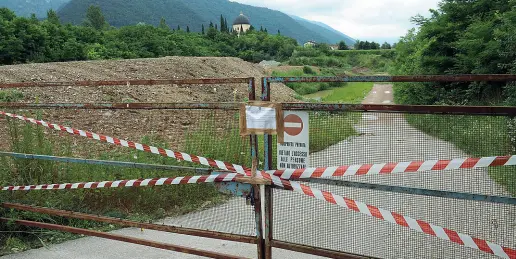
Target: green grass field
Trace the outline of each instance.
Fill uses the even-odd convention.
[[[506,117],[451,115],[406,115],[407,121],[415,127],[430,135],[452,143],[469,155],[473,157],[498,156],[512,155],[516,154],[516,122]],[[506,190],[516,196],[516,169],[513,165],[508,167],[493,167],[489,168],[489,176],[498,183],[506,188]]]
[[[373,87],[373,83],[365,82],[355,82],[349,83],[343,87],[332,89],[332,93],[321,99],[324,102],[328,102],[349,103],[356,104],[361,103],[367,94],[371,91]]]

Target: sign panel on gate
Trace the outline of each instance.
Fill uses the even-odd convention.
[[[308,112],[298,111],[284,111],[284,117],[283,121],[284,125],[284,143],[278,143],[277,154],[277,169],[292,169],[309,168],[309,116]]]

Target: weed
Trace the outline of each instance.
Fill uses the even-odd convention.
[[[24,97],[23,93],[20,92],[16,90],[0,90],[0,102],[15,102],[20,100]]]
[[[432,136],[439,138],[454,144],[458,148],[464,151],[468,156],[477,157],[486,157],[504,155],[515,155],[516,147],[514,140],[516,137],[516,131],[512,126],[515,120],[506,117],[459,115],[406,115],[407,121],[413,126]],[[516,168],[512,167],[493,167],[489,168],[489,176],[498,183],[506,188],[512,195],[516,195]]]

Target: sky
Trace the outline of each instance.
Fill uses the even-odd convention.
[[[409,29],[416,26],[410,22],[410,18],[418,14],[425,16],[429,16],[428,9],[437,9],[440,0],[317,0],[313,1],[305,0],[230,0],[232,1],[255,6],[265,7],[301,17],[310,20],[322,22],[351,37],[357,39],[381,42],[386,41],[392,43],[396,42],[400,37],[405,35]]]

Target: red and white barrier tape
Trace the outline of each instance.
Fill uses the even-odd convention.
[[[3,191],[19,191],[42,190],[53,190],[76,189],[86,189],[109,188],[132,187],[157,186],[205,183],[222,182],[230,182],[243,177],[242,174],[233,173],[229,174],[211,175],[193,176],[189,176],[169,178],[140,179],[134,180],[105,181],[101,182],[76,183],[36,185],[22,186],[8,186],[1,189]]]
[[[448,229],[392,212],[367,204],[313,188],[296,182],[285,180],[286,179],[307,178],[337,176],[375,174],[387,174],[401,172],[416,172],[432,170],[449,170],[463,168],[516,165],[516,156],[503,157],[477,158],[416,162],[409,162],[386,164],[360,165],[350,166],[288,170],[263,171],[257,173],[259,177],[272,180],[274,185],[338,205],[357,212],[371,216],[430,235],[504,258],[516,259],[516,250],[496,244]],[[241,166],[178,152],[162,149],[70,128],[0,111],[0,115],[4,115],[50,128],[113,144],[187,161],[215,167],[225,170],[236,172],[241,175],[250,175],[250,170]],[[226,175],[219,175],[167,178],[161,178],[169,180],[154,179],[110,182],[30,186],[4,187],[3,190],[60,189],[76,189],[80,187],[96,188],[130,186],[143,186],[171,184],[177,182],[196,183],[205,177],[206,180],[215,181],[221,177],[237,177],[237,174],[228,174]]]
[[[393,163],[371,164],[364,164],[347,166],[312,168],[296,169],[274,170],[266,171],[266,173],[285,179],[294,180],[304,178],[319,178],[343,176],[362,175],[377,175],[399,173],[406,173],[430,171],[438,171],[460,169],[479,168],[503,166],[511,166],[516,165],[516,155],[511,156],[504,156],[473,158],[464,158],[449,160],[440,160],[418,161]]]
[[[73,135],[77,135],[120,146],[131,148],[142,151],[160,155],[167,157],[175,158],[175,159],[204,165],[219,168],[219,169],[233,172],[250,175],[250,169],[246,168],[242,166],[221,161],[193,155],[155,147],[129,141],[119,139],[86,131],[75,129],[70,127],[66,127],[61,125],[48,123],[44,121],[26,117],[1,111],[0,110],[0,115],[2,115],[39,125],[52,129],[69,133]]]
[[[466,234],[459,233],[453,230],[434,225],[421,220],[417,220],[406,216],[357,201],[333,194],[329,192],[323,191],[295,182],[284,180],[278,177],[262,174],[262,176],[273,181],[274,185],[321,200],[370,216],[401,226],[405,227],[433,236],[488,253],[493,254],[502,258],[516,259],[516,250],[511,248],[502,246],[488,241],[476,238]]]

